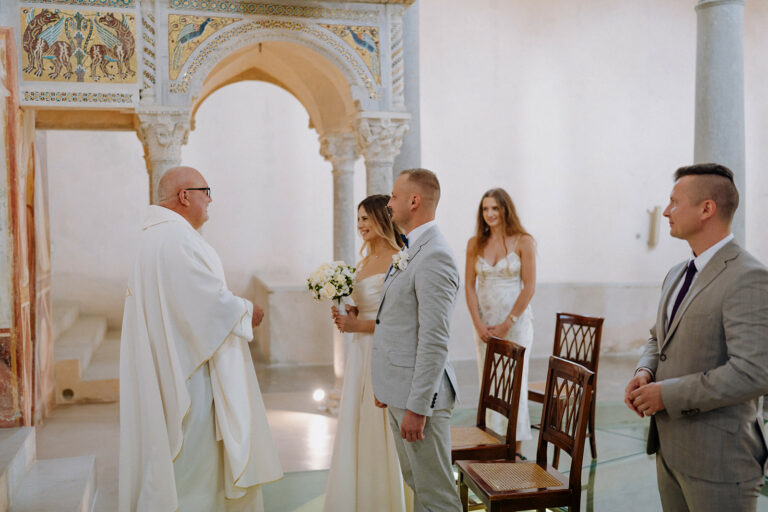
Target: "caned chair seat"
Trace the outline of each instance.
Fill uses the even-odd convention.
[[[476,427],[451,427],[451,462],[468,459],[475,460],[513,459],[515,455],[516,429],[525,348],[512,342],[493,337],[487,342],[486,355],[477,414]],[[486,426],[486,410],[493,410],[508,419],[506,432],[495,432]]]
[[[535,393],[542,398],[543,403],[543,398],[545,391],[546,381],[537,381],[535,382],[529,382],[528,386],[529,398],[531,393]]]
[[[544,489],[561,488],[566,489],[568,485],[568,479],[558,471],[552,468],[551,473],[534,462],[512,462],[508,461],[496,462],[482,462],[460,461],[461,464],[474,474],[476,483],[488,492],[515,491],[530,489]]]
[[[450,432],[452,449],[459,449],[477,446],[494,445],[503,444],[504,440],[498,438],[475,426],[471,427],[452,427]]]

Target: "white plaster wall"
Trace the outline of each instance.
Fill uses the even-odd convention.
[[[47,136],[47,154],[50,206],[51,260],[52,267],[51,288],[53,306],[64,301],[77,304],[83,314],[106,315],[111,326],[120,326],[127,280],[131,270],[145,208],[148,203],[148,181],[141,145],[133,132],[48,131]]]
[[[537,2],[518,0],[420,0],[420,46],[422,165],[439,173],[444,190],[438,217],[463,267],[466,241],[473,231],[479,197],[490,187],[502,186],[512,194],[524,225],[537,238],[538,292],[532,303],[536,320],[534,355],[543,356],[551,351],[555,312],[561,310],[606,316],[603,347],[617,351],[636,350],[653,320],[659,285],[669,267],[689,255],[687,245],[668,236],[668,226],[662,218],[658,247],[648,248],[649,211],[654,205],[666,206],[675,168],[691,163],[693,152],[696,25],[695,2],[644,1],[632,2],[548,0]],[[745,11],[747,146],[747,245],[762,261],[768,261],[768,238],[764,235],[768,190],[765,170],[768,132],[768,104],[763,84],[768,79],[767,44],[763,28],[768,20],[766,2],[747,2]],[[471,324],[460,299],[454,319],[453,358],[471,357]]]
[[[616,351],[635,350],[648,333],[660,282],[669,267],[688,255],[686,244],[670,238],[663,219],[657,248],[647,248],[649,208],[666,205],[674,169],[691,161],[693,149],[696,19],[693,1],[650,0],[639,2],[544,0],[535,3],[521,0],[420,0],[420,49],[422,164],[440,175],[444,193],[437,216],[463,271],[465,243],[473,231],[478,199],[488,187],[503,186],[512,194],[525,226],[537,238],[539,290],[533,302],[537,333],[533,355],[546,355],[551,349],[554,312],[560,309],[607,316],[603,346]],[[332,256],[332,181],[329,164],[319,156],[317,137],[302,106],[287,93],[269,84],[249,82],[227,86],[206,99],[196,116],[196,127],[183,151],[183,163],[200,167],[214,189],[211,219],[203,231],[222,257],[231,288],[248,295],[251,275],[274,276],[300,284],[309,271]],[[54,298],[77,298],[89,312],[107,311],[113,324],[120,321],[123,285],[129,271],[147,186],[141,147],[133,133],[54,132],[49,135]],[[766,167],[768,104],[763,84],[768,82],[767,42],[763,28],[768,22],[768,4],[749,0],[745,6],[748,246],[762,260],[768,260],[768,242],[761,219],[768,217]],[[455,310],[450,355],[455,359],[474,358],[469,317],[461,296]],[[354,200],[364,197],[364,170],[358,161]]]
[[[209,208],[210,220],[203,228],[204,237],[220,252],[231,288],[238,293],[243,293],[254,275],[272,275],[299,283],[323,261],[330,261],[333,256],[333,195],[331,165],[320,156],[317,132],[309,128],[309,117],[300,103],[283,89],[263,82],[241,82],[221,88],[204,101],[197,113],[194,129],[182,154],[183,163],[198,167],[203,172],[212,188],[213,202]],[[355,196],[362,199],[364,192],[364,169],[360,160],[355,173]]]

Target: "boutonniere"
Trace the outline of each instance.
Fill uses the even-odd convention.
[[[403,271],[407,268],[408,260],[409,255],[407,250],[408,249],[404,248],[397,253],[392,256],[393,263],[392,261],[393,271],[396,269]]]

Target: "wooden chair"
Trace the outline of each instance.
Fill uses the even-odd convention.
[[[481,389],[478,407],[476,427],[451,427],[452,463],[461,459],[488,459],[509,458],[514,460],[515,454],[516,428],[522,376],[523,360],[525,348],[512,342],[492,337],[487,344]],[[508,419],[506,435],[497,432],[486,426],[486,413],[488,409],[496,411]]]
[[[598,364],[599,360],[603,318],[584,316],[574,314],[557,312],[556,319],[553,354],[557,356],[584,366],[595,374],[595,379],[589,415],[588,432],[591,454],[593,459],[597,459],[595,432],[596,397]],[[544,403],[544,381],[529,383],[528,392],[529,401]],[[554,464],[557,465],[557,451]],[[534,425],[535,429],[539,425]]]
[[[472,490],[489,512],[503,512],[568,506],[570,511],[576,511],[580,509],[582,463],[590,403],[594,384],[594,373],[582,366],[558,357],[550,356],[542,418],[538,444],[536,462],[503,460],[498,461],[478,460],[462,460],[457,462],[459,473],[459,492],[464,512],[468,510],[468,488]],[[547,463],[547,453],[548,443],[567,453],[571,456],[570,474],[566,476]]]

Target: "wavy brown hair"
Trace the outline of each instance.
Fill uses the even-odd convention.
[[[531,236],[524,228],[519,218],[512,200],[508,193],[503,188],[493,188],[484,193],[482,197],[478,208],[476,232],[475,236],[474,255],[475,259],[481,253],[487,244],[491,234],[490,226],[486,222],[483,216],[483,200],[488,197],[495,199],[499,207],[503,232],[506,236],[523,235]],[[506,252],[506,238],[503,242]]]
[[[358,206],[358,212],[362,207],[368,215],[373,221],[373,225],[374,231],[378,236],[387,241],[392,248],[399,251],[403,244],[400,236],[401,232],[395,223],[393,222],[387,205],[390,199],[389,195],[378,194],[369,196],[360,202]],[[370,243],[364,242],[360,252],[362,259],[360,262],[360,266],[364,265],[370,254]]]

